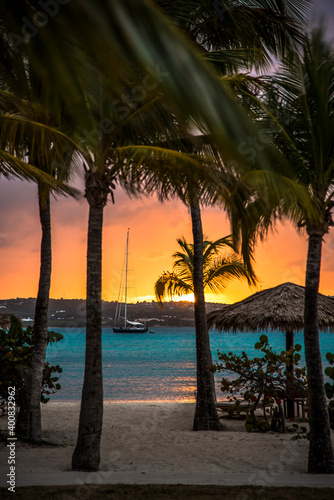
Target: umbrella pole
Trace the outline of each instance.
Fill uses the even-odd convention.
[[[287,388],[288,392],[287,399],[287,413],[286,418],[294,418],[294,408],[293,387],[293,383],[292,378],[294,370],[293,357],[291,357],[290,365],[289,363],[287,366],[288,377],[287,384]],[[292,329],[288,329],[286,332],[286,352],[293,348],[294,340],[294,333]]]

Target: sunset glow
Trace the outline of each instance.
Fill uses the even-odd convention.
[[[154,300],[154,284],[161,272],[172,269],[172,254],[177,248],[176,239],[183,235],[190,242],[192,238],[190,216],[187,209],[181,202],[174,200],[162,204],[153,197],[130,199],[120,189],[116,194],[116,203],[107,205],[104,218],[103,251],[103,275],[102,296],[104,300],[117,300],[124,254],[127,228],[130,227],[130,248],[134,271],[134,282],[131,300]],[[0,298],[36,297],[39,275],[39,255],[41,231],[39,225],[36,186],[32,184],[1,179],[0,183],[1,199],[0,259],[2,267],[0,282]],[[88,215],[88,205],[84,197],[79,201],[63,198],[52,200],[53,267],[51,293],[52,298],[85,298],[86,250],[86,238]],[[278,224],[276,233],[270,234],[264,243],[259,243],[255,255],[256,263],[255,268],[259,281],[257,289],[251,288],[244,282],[235,281],[228,284],[225,292],[217,296],[207,293],[206,300],[212,302],[235,302],[255,292],[288,281],[303,285],[305,272],[307,241],[305,233],[298,234],[291,223]],[[217,239],[230,233],[229,223],[224,212],[216,207],[202,209],[203,231],[210,240]],[[320,288],[321,293],[334,295],[334,231],[325,237]],[[185,296],[181,300],[192,300]]]

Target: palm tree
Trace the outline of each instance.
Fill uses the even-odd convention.
[[[40,259],[40,274],[34,321],[34,343],[31,363],[25,384],[26,385],[25,402],[21,406],[16,428],[22,437],[39,442],[42,438],[40,401],[45,357],[48,340],[48,309],[51,274],[51,222],[50,195],[57,192],[65,194],[76,192],[63,184],[70,176],[74,144],[64,133],[60,132],[61,114],[60,109],[56,116],[52,115],[44,104],[43,82],[41,74],[33,67],[30,57],[30,47],[23,48],[19,54],[15,55],[9,42],[2,39],[2,47],[1,58],[3,63],[0,76],[1,116],[3,126],[1,132],[1,143],[7,154],[17,159],[17,163],[7,162],[7,168],[3,170],[4,175],[35,179],[38,185],[38,193],[39,213],[42,232]],[[6,59],[10,59],[11,72],[6,71]],[[25,169],[20,165],[25,163]],[[47,180],[52,178],[52,184]],[[21,164],[17,165],[19,159]]]
[[[52,258],[51,235],[51,207],[50,198],[53,190],[44,182],[38,181],[38,195],[39,215],[42,233],[40,252],[40,271],[37,298],[36,299],[34,319],[34,337],[31,362],[25,383],[26,388],[25,403],[20,407],[20,411],[17,423],[17,430],[21,437],[34,441],[42,441],[41,406],[41,389],[43,381],[43,372],[48,341],[48,318],[49,296],[51,281]],[[52,146],[50,143],[50,157],[48,165],[40,165],[40,171],[51,167],[50,175],[68,180],[71,172],[70,163],[65,170],[65,161],[66,156],[70,161],[72,155],[64,155],[61,172],[57,168],[57,161],[53,162],[54,156],[52,150]],[[39,165],[33,159],[32,164]]]
[[[308,203],[300,200],[288,209],[284,197],[271,196],[270,191],[262,194],[266,201],[265,207],[259,191],[257,200],[252,200],[243,214],[244,224],[248,226],[244,232],[245,242],[252,243],[257,232],[265,230],[277,219],[288,215],[299,230],[304,226],[308,237],[308,248],[305,283],[305,317],[304,334],[306,363],[308,376],[310,440],[308,464],[308,472],[313,473],[334,473],[334,461],[330,435],[330,428],[325,394],[320,350],[317,306],[323,238],[334,224],[332,213],[334,205],[334,137],[332,132],[334,123],[334,54],[329,44],[325,42],[322,29],[318,27],[304,43],[302,53],[297,52],[281,67],[279,75],[274,78],[273,90],[263,104],[261,119],[267,125],[274,137],[277,146],[289,159],[291,168],[290,175],[306,188],[309,199]],[[236,220],[235,228],[243,226]]]
[[[102,257],[103,214],[109,195],[114,203],[113,191],[119,183],[130,193],[141,190],[142,178],[146,171],[152,171],[163,161],[167,161],[169,169],[182,171],[182,165],[189,163],[196,167],[199,162],[193,156],[160,146],[163,138],[176,134],[173,120],[162,95],[154,93],[139,103],[134,111],[128,106],[126,119],[119,120],[107,95],[101,92],[101,87],[87,93],[87,112],[94,120],[91,130],[96,130],[99,123],[104,120],[113,125],[109,132],[92,135],[85,134],[81,137],[82,151],[85,147],[87,152],[84,159],[85,177],[85,196],[89,205],[88,238],[87,249],[86,326],[86,350],[84,378],[77,443],[72,458],[72,469],[77,470],[98,470],[100,458],[100,441],[102,429],[103,407],[102,362],[101,340],[102,334],[101,275]],[[171,187],[163,186],[168,190],[175,189],[176,181],[170,176]],[[129,86],[128,75],[124,82],[124,87]],[[160,119],[156,120],[158,114]]]
[[[193,430],[220,430],[219,419],[217,425],[216,413],[214,403],[214,380],[213,375],[208,368],[212,360],[211,352],[205,325],[201,331],[198,326],[205,309],[205,301],[195,289],[196,278],[195,274],[197,269],[203,269],[203,275],[196,282],[202,283],[203,289],[218,293],[226,287],[226,283],[235,278],[240,279],[244,278],[253,284],[253,278],[245,267],[240,259],[233,253],[221,256],[219,252],[221,248],[229,247],[233,250],[232,237],[226,237],[212,242],[205,240],[202,245],[202,263],[195,265],[195,257],[194,244],[188,244],[184,238],[176,240],[182,250],[173,254],[174,262],[172,272],[164,272],[155,283],[155,295],[160,304],[163,300],[172,299],[176,296],[194,293],[197,304],[195,311],[195,318],[197,327],[196,336],[197,382],[197,389],[196,406]],[[200,417],[204,414],[206,419]],[[203,335],[198,334],[203,331]]]
[[[226,287],[227,283],[234,279],[247,279],[250,284],[254,284],[254,279],[249,272],[243,263],[234,252],[232,235],[213,241],[204,240],[202,249],[203,259],[203,285],[204,291],[210,291],[217,294],[223,291]],[[159,277],[154,286],[155,295],[158,302],[162,304],[163,301],[172,300],[176,297],[194,293],[194,245],[186,241],[184,237],[176,240],[181,250],[175,252],[172,256],[174,260],[172,272],[163,272]],[[230,248],[230,252],[221,255],[221,249]]]
[[[323,238],[334,224],[332,213],[334,205],[334,137],[332,133],[334,122],[334,53],[330,46],[326,43],[321,29],[315,31],[305,45],[302,57],[290,62],[282,76],[281,84],[287,96],[287,112],[293,109],[290,122],[284,126],[290,142],[290,147],[295,153],[291,159],[294,164],[298,180],[308,187],[311,199],[314,204],[316,214],[310,218],[301,206],[298,226],[305,226],[308,237],[308,248],[305,285],[305,323],[304,330],[305,350],[308,378],[310,413],[309,411],[310,433],[310,441],[308,467],[309,473],[334,473],[334,459],[330,436],[330,429],[324,385],[319,340],[319,332],[317,316],[317,307]]]

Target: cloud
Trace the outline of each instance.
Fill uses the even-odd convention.
[[[312,25],[317,25],[319,22],[319,20],[323,21],[328,40],[332,42],[334,35],[334,5],[333,0],[318,0],[313,3],[313,14],[311,18]]]
[[[0,211],[1,215],[0,220],[0,234],[3,236],[0,239],[0,248],[9,247],[22,244],[22,241],[28,240],[33,241],[33,239],[38,237],[39,231],[39,221],[37,195],[37,189],[35,184],[17,180],[9,180],[0,178]]]

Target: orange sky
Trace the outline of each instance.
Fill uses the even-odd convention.
[[[171,254],[176,250],[176,238],[184,236],[191,242],[190,217],[185,207],[178,200],[160,204],[155,198],[130,200],[121,190],[116,195],[116,205],[109,204],[105,209],[103,249],[103,298],[108,301],[117,299],[127,228],[131,227],[131,247],[135,272],[136,294],[141,300],[153,298],[154,282],[162,271],[171,269]],[[35,184],[16,181],[8,181],[0,177],[0,299],[36,296],[38,285],[40,232]],[[79,202],[63,198],[52,202],[53,252],[53,266],[51,298],[85,298],[86,241],[88,206],[84,198]],[[259,280],[258,289],[271,287],[287,281],[304,284],[307,243],[305,235],[298,235],[290,224],[278,225],[276,234],[270,234],[266,242],[259,244],[256,254],[256,270]],[[325,238],[320,288],[321,293],[334,295],[334,230]],[[223,212],[217,208],[203,209],[203,228],[208,238],[213,240],[229,234],[229,224]],[[235,302],[255,292],[246,285],[236,281],[228,286],[226,293],[219,296],[206,295],[208,301]],[[333,38],[334,28],[334,0],[314,0],[314,19],[318,19],[317,13],[324,13],[329,38]]]
[[[154,282],[162,271],[171,269],[171,255],[176,249],[176,238],[183,235],[191,242],[190,217],[186,208],[180,202],[173,200],[162,204],[154,198],[129,199],[121,190],[116,192],[116,205],[109,204],[105,209],[103,247],[103,300],[117,300],[127,230],[130,226],[130,247],[135,275],[135,296],[143,300],[152,300]],[[38,285],[40,232],[37,207],[36,186],[30,183],[0,179],[0,192],[1,223],[0,230],[0,298],[35,297]],[[84,198],[79,202],[63,198],[52,201],[53,253],[53,265],[51,298],[85,298],[86,237],[88,212],[88,204]],[[258,289],[271,287],[286,281],[304,284],[307,243],[305,235],[299,235],[290,224],[278,225],[276,234],[270,234],[266,242],[259,244],[256,253],[256,270],[259,280]],[[334,295],[334,231],[326,237],[324,248],[320,292]],[[205,234],[212,240],[229,234],[229,224],[223,212],[217,208],[203,209],[203,226]],[[225,293],[218,296],[207,295],[207,301],[233,302],[254,293],[256,289],[250,289],[247,284],[236,281],[229,285]]]

